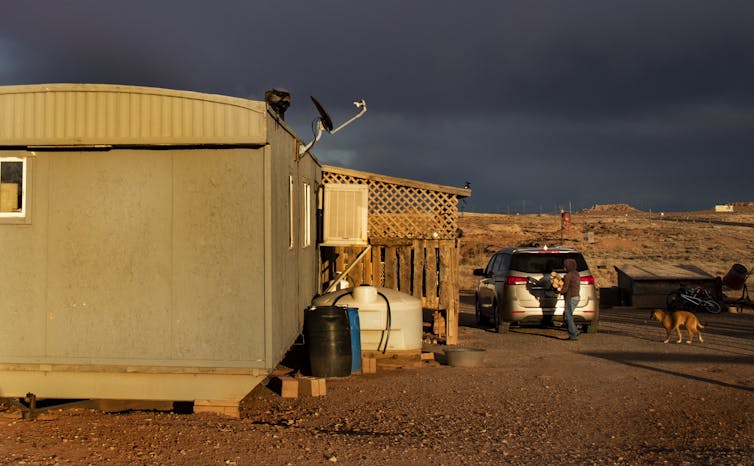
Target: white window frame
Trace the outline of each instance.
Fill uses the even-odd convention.
[[[5,162],[22,162],[22,185],[20,186],[22,203],[20,212],[0,212],[0,219],[7,218],[27,218],[28,192],[27,188],[28,180],[28,162],[26,157],[4,157],[0,156],[0,165]]]
[[[302,247],[305,248],[312,245],[312,237],[311,233],[312,219],[312,185],[309,181],[304,181],[302,190],[303,200],[303,222],[302,243]]]
[[[289,175],[289,250],[294,249],[295,245],[294,239],[295,237],[295,231],[294,198],[294,192],[295,188],[294,181],[294,177],[291,175]]]

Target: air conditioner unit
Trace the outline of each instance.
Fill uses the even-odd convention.
[[[368,186],[353,184],[324,184],[323,226],[322,246],[363,246],[368,244],[367,230],[368,214]]]

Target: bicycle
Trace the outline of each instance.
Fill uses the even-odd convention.
[[[682,285],[679,289],[668,294],[667,299],[667,307],[669,311],[681,309],[703,311],[718,315],[722,310],[720,303],[714,299],[708,290],[700,286],[693,287]]]

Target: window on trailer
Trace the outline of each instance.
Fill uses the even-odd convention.
[[[304,211],[303,214],[303,230],[302,247],[309,247],[312,243],[311,235],[312,215],[312,188],[310,182],[303,182],[303,196],[302,207]]]
[[[288,198],[289,210],[289,217],[288,221],[289,229],[289,249],[294,249],[294,180],[292,175],[289,175],[289,194]]]
[[[0,217],[25,217],[26,195],[26,160],[23,158],[9,157],[0,157]]]

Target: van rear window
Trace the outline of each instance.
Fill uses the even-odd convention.
[[[579,253],[541,253],[531,254],[525,253],[523,254],[514,254],[512,258],[510,269],[526,273],[551,273],[553,270],[561,273],[565,272],[564,263],[565,259],[571,258],[576,260],[577,266],[579,272],[589,270],[584,257]]]

